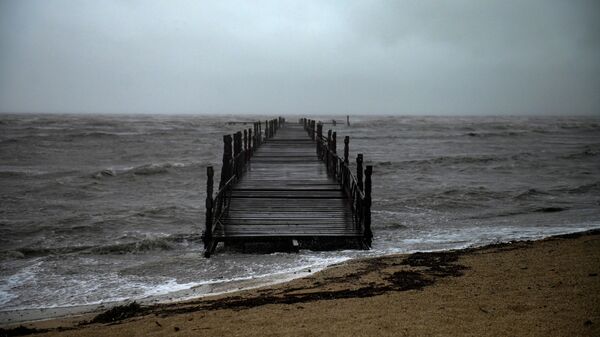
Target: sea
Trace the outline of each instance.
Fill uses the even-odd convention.
[[[351,159],[363,152],[366,163],[373,166],[372,218],[374,237],[372,250],[312,251],[303,249],[298,253],[245,253],[223,250],[206,260],[201,239],[205,212],[206,166],[213,165],[218,173],[222,154],[222,136],[253,125],[239,124],[277,116],[21,114],[1,114],[0,119],[0,311],[9,312],[31,309],[66,307],[163,296],[176,300],[183,289],[202,289],[201,293],[232,289],[242,280],[256,280],[255,285],[265,284],[278,277],[289,278],[303,276],[345,260],[391,254],[464,248],[508,241],[538,239],[553,235],[600,228],[600,117],[473,117],[351,116],[349,126],[344,123],[345,116],[305,116],[322,121],[338,120],[337,125],[327,124],[324,129],[333,128],[340,139],[349,135]],[[300,116],[285,116],[289,123],[296,123]]]

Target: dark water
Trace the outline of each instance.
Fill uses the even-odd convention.
[[[200,236],[204,215],[205,165],[220,163],[222,135],[240,129],[241,125],[227,125],[230,120],[254,120],[248,117],[164,116],[0,115],[0,310],[73,305],[162,294],[197,286],[318,268],[353,257],[412,251],[455,248],[516,239],[533,238],[600,227],[600,118],[398,117],[354,117],[352,127],[337,126],[338,137],[351,136],[351,156],[361,151],[374,167],[373,208],[374,247],[372,251],[278,253],[265,255],[224,252],[209,260],[202,258]]]

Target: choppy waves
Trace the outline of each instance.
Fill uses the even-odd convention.
[[[131,242],[127,242],[102,245],[69,246],[53,247],[25,247],[13,250],[0,251],[0,259],[26,258],[30,258],[71,254],[92,255],[105,255],[112,254],[116,255],[125,254],[141,254],[166,250],[176,249],[178,245],[187,245],[191,243],[198,244],[200,241],[200,234],[179,234],[177,235],[162,236],[142,239]]]

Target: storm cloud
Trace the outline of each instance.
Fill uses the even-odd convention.
[[[2,0],[0,4],[0,112],[165,113],[355,114],[500,115],[600,115],[600,2],[579,0],[437,1],[151,1]]]

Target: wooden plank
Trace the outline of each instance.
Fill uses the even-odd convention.
[[[227,218],[224,223],[227,225],[262,225],[266,226],[279,225],[302,225],[308,227],[312,226],[337,228],[335,227],[351,227],[351,219],[349,219],[345,216],[340,216],[340,217],[332,221],[331,218],[320,218],[316,217],[312,218],[296,218],[274,217],[270,218],[266,217],[245,217]]]
[[[321,218],[326,218],[351,216],[352,213],[347,210],[330,210],[324,209],[321,211],[315,211],[281,210],[277,211],[269,210],[262,211],[247,209],[249,210],[241,210],[238,208],[229,211],[228,219],[243,218],[263,218],[267,217],[278,218],[304,218],[308,219]]]
[[[312,237],[352,237],[361,238],[362,234],[358,232],[334,233],[326,233],[316,231],[318,232],[290,232],[282,233],[277,237],[283,238],[287,237],[291,238]],[[273,236],[263,233],[247,233],[227,232],[229,233],[215,235],[216,237],[225,238],[269,238]]]
[[[240,208],[245,206],[249,208],[264,206],[267,207],[288,207],[293,208],[298,207],[306,209],[307,208],[312,208],[321,207],[331,209],[339,208],[344,209],[347,204],[346,199],[307,199],[287,200],[283,200],[278,198],[246,199],[240,198],[232,201],[234,208]]]
[[[286,184],[285,182],[282,182],[278,184],[268,184],[265,190],[281,190],[279,191],[288,190],[299,190],[320,191],[333,190],[340,191],[339,185],[312,184],[308,184],[302,186],[290,184]],[[236,186],[236,190],[260,190],[262,186],[266,185],[259,182],[244,182],[246,183],[241,183]]]

